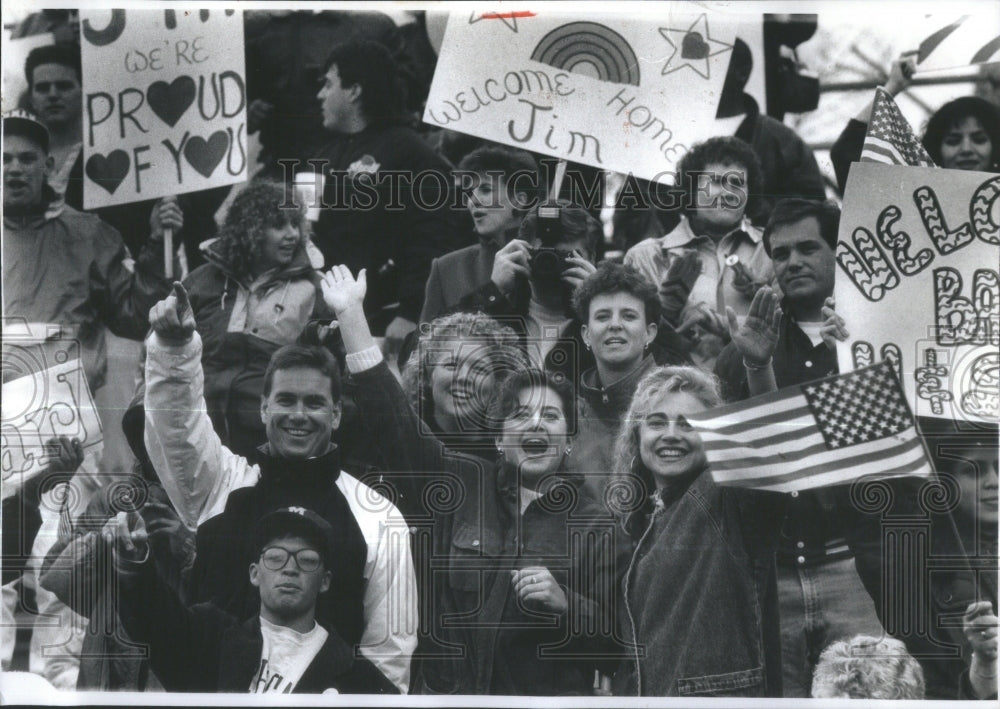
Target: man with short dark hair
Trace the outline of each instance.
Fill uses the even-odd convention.
[[[25,63],[25,76],[27,81],[29,102],[38,119],[46,126],[50,135],[50,155],[55,163],[49,184],[59,193],[65,194],[82,148],[83,133],[82,114],[82,74],[80,48],[77,44],[64,43],[37,47],[29,53]],[[82,208],[82,200],[71,200],[71,206]],[[82,195],[82,187],[73,185],[74,191]],[[82,177],[82,172],[74,177]]]
[[[398,689],[366,658],[358,658],[336,631],[316,621],[317,599],[329,590],[334,577],[335,532],[320,515],[303,507],[285,507],[264,515],[256,524],[254,561],[249,564],[249,582],[260,598],[260,614],[244,622],[209,603],[186,607],[172,588],[161,579],[151,561],[144,528],[125,530],[125,513],[109,521],[104,530],[106,540],[114,543],[119,582],[119,616],[132,641],[149,644],[150,666],[168,691],[276,693],[398,693]],[[82,543],[97,543],[96,533],[91,533]]]
[[[772,361],[749,361],[744,358],[735,344],[728,345],[719,356],[715,371],[723,385],[723,392],[727,399],[741,399],[762,393],[767,388],[758,385],[771,373],[779,388],[836,374],[838,370],[835,344],[838,334],[846,336],[842,319],[833,311],[833,293],[836,264],[835,251],[841,210],[834,203],[797,199],[788,199],[777,203],[762,237],[763,246],[773,265],[777,281],[785,298],[781,301],[782,317]]]
[[[336,552],[330,565],[337,582],[317,605],[317,618],[370,660],[404,693],[408,683],[410,657],[416,645],[416,588],[409,548],[409,528],[392,502],[340,469],[340,450],[330,440],[341,419],[339,371],[332,354],[322,347],[287,345],[274,353],[267,369],[260,410],[267,437],[254,466],[222,445],[205,410],[200,340],[184,287],[176,282],[173,293],[155,306],[150,315],[152,333],[147,340],[145,441],[152,462],[183,523],[197,531],[197,548],[190,592],[193,601],[211,601],[243,621],[256,615],[258,600],[243,571],[256,555],[251,538],[258,519],[269,510],[288,505],[309,506],[335,530]]]
[[[62,203],[47,181],[54,165],[49,152],[49,131],[30,112],[17,110],[3,116],[3,217],[4,221],[3,266],[4,318],[22,320],[27,326],[42,330],[30,333],[44,350],[58,341],[78,340],[82,348],[82,361],[92,391],[103,386],[106,370],[104,325],[119,336],[141,340],[147,329],[149,308],[170,289],[162,274],[162,261],[155,247],[145,250],[133,264],[118,232],[93,215],[82,213]],[[61,330],[62,337],[52,334]]]
[[[960,638],[960,629],[941,621],[944,615],[961,616],[974,590],[974,578],[962,564],[961,545],[950,517],[920,504],[922,479],[902,477],[881,483],[890,487],[882,516],[861,508],[854,496],[867,494],[844,485],[791,493],[776,556],[782,660],[782,684],[785,697],[809,697],[813,666],[823,648],[833,641],[861,634],[882,636],[884,619],[893,618],[888,628],[901,638],[924,667],[929,697],[955,699],[963,663],[959,657],[948,657],[942,648]],[[733,342],[722,351],[715,369],[729,400],[739,400],[839,373],[835,342],[848,336],[843,319],[832,309],[840,209],[833,203],[790,198],[777,203],[762,237],[783,296],[778,313],[777,296],[765,288],[758,294],[744,323],[738,323],[731,309],[727,312]],[[901,605],[893,600],[903,591],[912,592],[912,581],[886,569],[887,559],[896,558],[897,564],[912,563],[901,544],[907,535],[884,537],[882,519],[907,517],[929,521],[929,540],[919,563],[926,563],[926,556],[952,556],[956,563],[930,577],[927,595]],[[769,299],[767,309],[757,307]]]
[[[322,105],[324,128],[335,135],[310,164],[321,164],[325,177],[324,204],[315,228],[315,240],[327,263],[347,264],[354,273],[364,267],[370,276],[366,311],[376,334],[385,336],[386,352],[396,352],[418,321],[432,259],[469,243],[461,237],[457,210],[452,211],[453,191],[450,167],[410,128],[404,125],[400,75],[395,60],[381,44],[368,40],[354,40],[334,46],[326,63],[324,81],[318,96]],[[298,169],[312,169],[308,164]]]

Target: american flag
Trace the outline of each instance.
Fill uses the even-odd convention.
[[[720,485],[788,492],[848,483],[862,477],[930,476],[931,469],[898,378],[889,363],[883,363],[788,388],[686,418],[701,435],[714,481]]]
[[[909,125],[890,95],[880,87],[876,89],[876,95],[860,160],[864,162],[873,162],[896,165],[923,166],[934,166],[932,159],[914,135]]]

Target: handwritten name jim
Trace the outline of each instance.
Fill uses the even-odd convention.
[[[569,159],[591,159],[603,165],[601,140],[593,134],[558,126],[559,116],[547,100],[553,96],[568,97],[577,90],[567,82],[573,81],[571,75],[565,72],[550,73],[543,70],[524,69],[506,72],[501,78],[489,77],[481,85],[457,92],[453,99],[443,100],[439,106],[429,108],[428,117],[437,124],[445,127],[477,112],[482,108],[512,99],[520,106],[512,107],[512,117],[506,124],[507,137],[516,144],[526,144],[539,139],[551,150],[565,155]],[[650,147],[675,160],[687,151],[687,146],[673,141],[673,131],[648,107],[640,104],[623,87],[605,105],[619,121],[623,118],[626,128],[635,129],[646,138]],[[673,176],[672,172],[663,172],[662,176]]]
[[[129,150],[116,148],[106,154],[92,153],[85,166],[85,173],[91,179],[112,195],[131,172],[136,194],[143,194],[143,172],[159,167],[161,160],[171,159],[178,187],[194,176],[188,172],[191,168],[205,178],[211,178],[221,163],[232,177],[240,176],[246,168],[245,124],[239,120],[225,126],[224,121],[241,117],[247,101],[244,78],[234,70],[202,71],[205,64],[219,66],[210,53],[210,38],[200,35],[157,40],[150,46],[138,46],[121,39],[125,26],[125,10],[113,10],[111,22],[104,29],[94,30],[86,20],[83,24],[83,38],[99,48],[117,42],[122,52],[116,59],[127,74],[136,76],[136,84],[115,92],[99,91],[87,93],[85,101],[88,145],[92,150],[100,137],[102,146],[125,142],[131,143]],[[184,129],[182,134],[156,140],[178,124],[195,109],[207,132],[201,136]],[[156,72],[176,73],[178,69],[187,72],[169,81],[155,79]],[[167,179],[167,170],[156,170],[157,180]],[[167,30],[176,28],[167,11]],[[202,22],[208,19],[208,11],[202,11]],[[149,136],[149,142],[142,141],[141,136]]]
[[[953,228],[949,227],[937,196],[929,186],[920,186],[913,193],[913,201],[934,249],[922,248],[914,252],[910,235],[896,226],[903,212],[898,205],[889,205],[880,212],[875,225],[875,234],[863,227],[856,227],[849,240],[838,243],[836,258],[843,271],[866,299],[876,303],[901,284],[901,279],[915,276],[931,266],[939,256],[949,256],[978,241],[992,245],[1000,245],[1000,222],[996,215],[1000,197],[1000,177],[993,177],[980,184],[973,194],[968,207],[969,219]],[[975,270],[970,283],[965,283],[961,272],[947,265],[932,269],[935,313],[934,339],[939,348],[952,348],[967,345],[992,348],[976,356],[963,383],[957,400],[942,382],[950,374],[933,348],[925,350],[923,366],[915,368],[918,396],[928,401],[934,413],[941,414],[945,403],[955,401],[965,414],[982,418],[996,418],[1000,413],[999,392],[1000,354],[995,350],[1000,344],[1000,275],[995,258]],[[855,366],[863,366],[876,358],[870,342],[860,341],[851,346]],[[881,350],[881,358],[899,363],[903,356],[898,345],[888,342]]]

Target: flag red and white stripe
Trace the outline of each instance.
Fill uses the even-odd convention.
[[[924,166],[934,167],[933,161],[915,135],[893,99],[885,90],[879,87],[876,94],[860,159],[863,162],[874,162],[895,165]]]
[[[891,366],[885,362],[845,374],[821,379],[687,417],[702,438],[713,479],[720,485],[788,492],[848,483],[863,477],[931,476],[931,468],[900,384]]]

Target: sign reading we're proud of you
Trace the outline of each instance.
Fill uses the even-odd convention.
[[[427,123],[558,158],[668,183],[676,163],[693,144],[718,133],[714,117],[740,23],[761,20],[729,13],[708,12],[696,3],[676,2],[663,11],[629,17],[621,15],[573,14],[572,5],[544,4],[533,10],[509,11],[507,4],[492,12],[474,11],[454,12],[449,19],[423,120]]]
[[[160,197],[245,181],[247,172],[246,91],[242,12],[219,7],[208,10],[80,10],[84,105],[84,204],[87,209]]]

